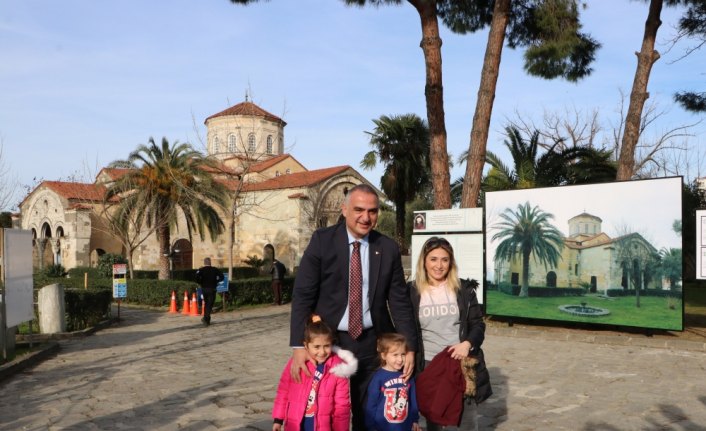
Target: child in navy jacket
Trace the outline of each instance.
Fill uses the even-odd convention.
[[[406,339],[402,334],[388,333],[380,336],[377,342],[377,350],[380,355],[382,366],[375,372],[368,386],[365,418],[368,431],[419,431],[419,414],[417,406],[415,385],[413,378],[406,382],[401,377],[407,351]]]

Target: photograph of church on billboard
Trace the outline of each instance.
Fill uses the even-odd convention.
[[[486,307],[489,315],[583,322],[589,323],[683,331],[681,208],[681,177],[657,179],[587,185],[489,192],[485,194],[486,250]]]

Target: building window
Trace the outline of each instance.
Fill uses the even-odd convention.
[[[273,150],[273,142],[272,137],[273,136],[269,135],[267,137],[267,143],[266,150],[267,154],[272,154]]]
[[[291,173],[291,169],[287,168],[289,169],[286,169],[286,174],[290,174]]]
[[[213,139],[212,150],[212,154],[215,154],[219,152],[219,141],[218,137],[214,137]]]
[[[253,153],[255,152],[256,148],[256,144],[255,135],[254,133],[250,133],[248,136],[248,152]]]
[[[231,153],[235,153],[236,151],[236,138],[235,134],[230,134],[228,137],[228,151]]]

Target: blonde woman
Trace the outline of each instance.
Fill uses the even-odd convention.
[[[485,326],[481,309],[476,296],[477,280],[459,280],[453,249],[446,239],[439,237],[431,237],[424,244],[417,263],[415,279],[409,286],[410,295],[417,319],[419,346],[416,369],[420,371],[440,352],[447,350],[453,360],[460,360],[472,356],[480,362],[475,368],[475,396],[466,398],[462,403],[458,427],[444,427],[427,419],[427,430],[433,431],[442,429],[477,430],[477,404],[488,398],[492,393],[489,377],[480,347],[484,339]]]

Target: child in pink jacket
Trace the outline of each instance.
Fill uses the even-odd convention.
[[[310,376],[306,376],[302,370],[300,377],[301,383],[294,382],[290,374],[291,358],[287,363],[281,375],[273,408],[272,416],[274,420],[273,431],[348,431],[350,426],[351,410],[349,378],[357,370],[357,361],[351,352],[333,346],[334,332],[315,314],[307,324],[305,331],[304,347],[312,359],[306,362]]]

